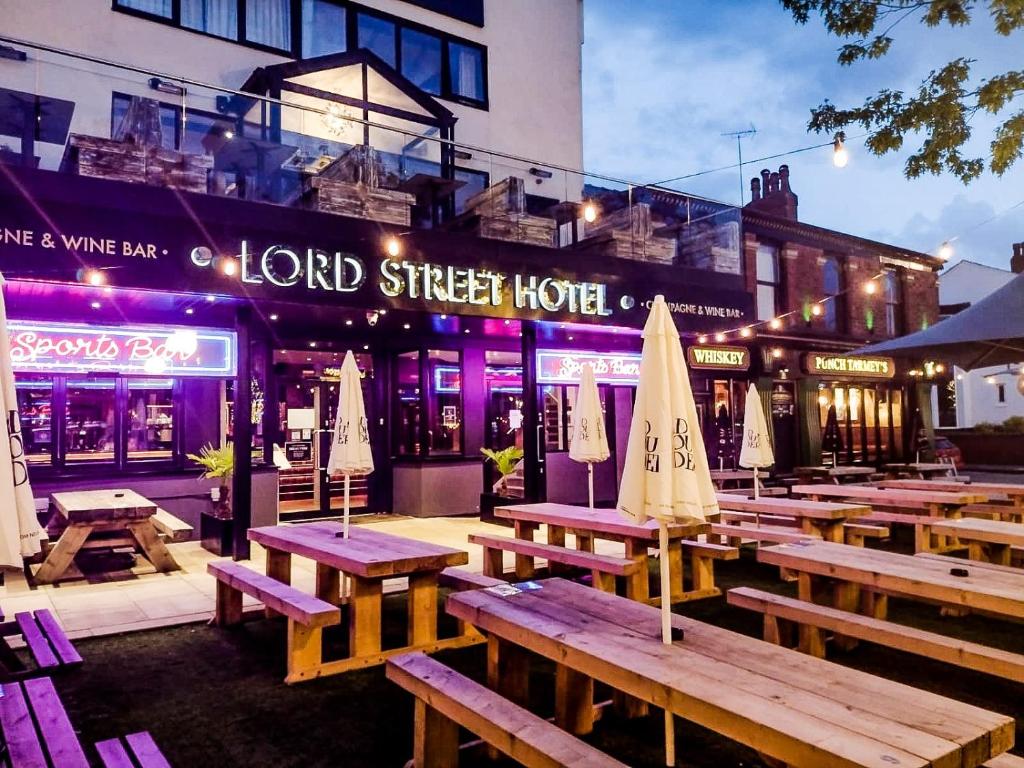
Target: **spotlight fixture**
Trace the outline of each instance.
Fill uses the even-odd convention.
[[[86,281],[89,285],[97,287],[103,285],[106,281],[105,275],[102,271],[93,269],[86,272]]]
[[[401,243],[397,236],[389,236],[385,242],[385,252],[391,257],[397,257],[401,254],[402,248]]]
[[[189,307],[185,309],[185,314],[188,315],[193,315],[195,310],[191,307]]]
[[[376,326],[379,319],[381,313],[376,311],[367,311],[366,314],[366,319],[369,326],[372,327]]]
[[[272,321],[276,321],[279,319],[279,315],[276,313],[271,313],[268,318]]]
[[[309,343],[309,347],[312,348],[316,348],[317,344],[317,342],[315,341],[310,341]]]
[[[346,327],[347,326],[351,326],[353,325],[353,321],[351,319],[347,319],[345,322]]]
[[[97,301],[93,301],[90,305],[92,309],[96,309],[97,310],[101,308],[101,303]]]
[[[206,297],[206,301],[212,303],[216,301],[216,296],[212,294],[208,294]]]
[[[238,263],[235,258],[228,256],[217,256],[215,260],[220,271],[226,276],[235,276],[238,272]]]
[[[530,174],[538,179],[538,183],[543,179],[549,179],[553,177],[553,173],[551,171],[535,167],[530,167],[529,172]]]
[[[161,93],[182,97],[186,95],[187,92],[185,88],[172,82],[156,77],[151,77],[148,82],[150,88]]]
[[[403,327],[405,330],[409,330],[411,327],[410,323],[405,323],[404,322]]]

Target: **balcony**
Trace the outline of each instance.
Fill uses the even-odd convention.
[[[365,219],[410,229],[442,229],[480,237],[673,266],[699,273],[712,273],[739,288],[743,272],[741,218],[738,208],[658,187],[640,185],[492,151],[458,140],[457,118],[367,50],[261,67],[232,87],[210,85],[1,38],[13,55],[0,57],[0,163],[228,197]]]

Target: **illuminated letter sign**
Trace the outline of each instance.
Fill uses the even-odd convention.
[[[600,383],[626,385],[635,385],[639,382],[640,355],[636,353],[615,353],[581,352],[553,350],[537,350],[537,379],[539,383],[558,384],[578,384],[580,379],[580,369],[583,364],[588,363],[593,367],[596,380]]]
[[[148,375],[232,377],[236,375],[236,336],[232,331],[191,328],[153,328],[14,321],[8,321],[8,329],[13,370],[17,372],[78,373],[101,372]]]
[[[729,370],[742,371],[748,370],[750,363],[749,350],[745,348],[721,346],[702,346],[690,346],[687,351],[688,360],[691,367],[699,369]]]
[[[804,364],[807,374],[830,375],[884,379],[892,379],[895,375],[896,367],[893,359],[885,357],[869,357],[847,356],[817,353],[807,353],[804,357]]]

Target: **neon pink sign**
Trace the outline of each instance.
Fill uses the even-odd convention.
[[[102,372],[129,374],[190,376],[234,376],[236,372],[236,340],[234,332],[210,329],[129,327],[17,321],[8,321],[8,331],[13,369],[17,372],[79,373]]]
[[[578,352],[563,350],[537,350],[537,380],[541,383],[578,384],[580,377],[580,371],[583,364],[589,363],[593,368],[597,382],[609,384],[634,385],[638,383],[641,356],[637,353],[616,353]]]

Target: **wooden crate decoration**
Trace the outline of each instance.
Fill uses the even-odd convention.
[[[317,211],[371,220],[403,226],[411,226],[411,208],[415,203],[415,196],[399,191],[371,187],[363,183],[328,179],[317,176],[309,179],[305,207]]]
[[[548,247],[555,247],[555,239],[557,231],[557,225],[554,219],[526,214],[509,214],[502,216],[494,216],[480,215],[475,218],[475,224],[470,230],[479,237],[526,243]]]
[[[628,231],[609,229],[602,233],[590,236],[582,240],[577,247],[581,251],[608,257],[624,258],[655,263],[674,264],[677,242],[675,238],[651,236],[644,238],[635,237]]]
[[[516,177],[508,177],[483,190],[467,200],[464,209],[464,213],[471,213],[490,217],[503,216],[509,214],[526,214],[525,185],[523,179]]]
[[[372,188],[396,188],[400,182],[398,175],[388,170],[384,163],[380,152],[367,145],[356,145],[343,155],[326,166],[318,173],[319,177],[333,181],[360,182]]]
[[[173,188],[193,192],[207,192],[209,172],[213,167],[213,158],[209,156],[188,154],[157,147],[142,147],[133,143],[82,135],[72,134],[69,140],[70,161],[66,164],[70,170],[84,176]]]

